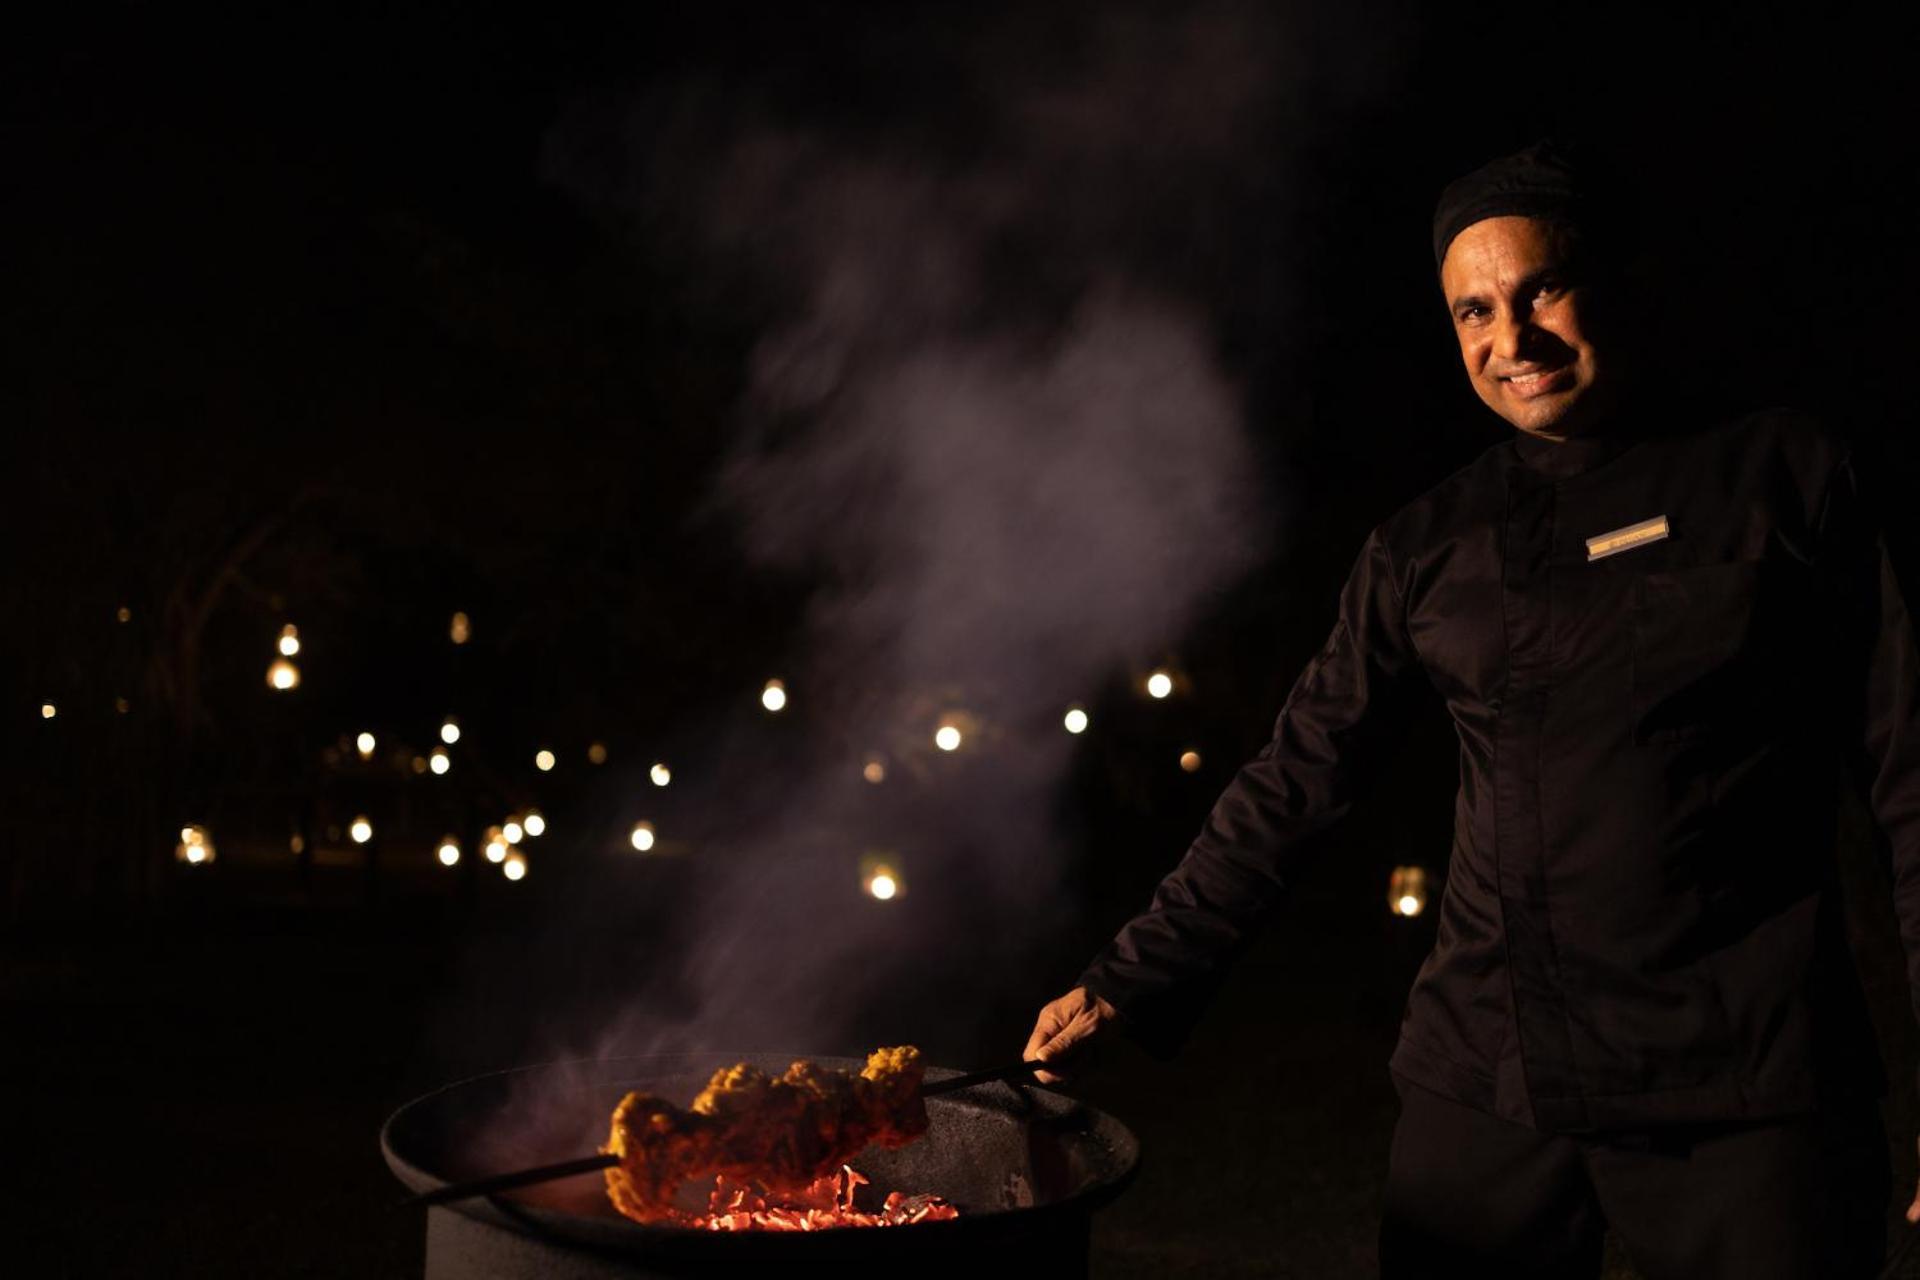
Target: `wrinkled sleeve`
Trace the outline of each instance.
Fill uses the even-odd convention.
[[[1841,662],[1844,729],[1854,766],[1889,852],[1893,901],[1906,959],[1910,997],[1920,1020],[1920,648],[1887,538],[1862,491],[1854,462],[1841,461],[1827,495],[1821,525],[1821,552],[1833,590],[1845,650]]]
[[[1181,1047],[1231,962],[1248,946],[1293,883],[1314,840],[1345,815],[1371,760],[1402,718],[1410,675],[1418,669],[1408,634],[1402,596],[1385,540],[1377,529],[1364,545],[1342,594],[1337,618],[1329,639],[1296,680],[1278,716],[1271,740],[1233,777],[1178,866],[1159,884],[1146,911],[1127,923],[1081,975],[1079,983],[1115,1006],[1122,1029],[1149,1050],[1165,1057]]]

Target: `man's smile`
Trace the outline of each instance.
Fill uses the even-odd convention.
[[[1521,399],[1529,399],[1554,392],[1568,389],[1574,381],[1572,365],[1563,365],[1555,368],[1532,371],[1524,374],[1507,376],[1500,379],[1507,387],[1509,393]]]

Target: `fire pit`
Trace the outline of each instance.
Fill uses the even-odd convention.
[[[853,1163],[870,1182],[860,1193],[877,1205],[890,1191],[942,1197],[959,1208],[959,1218],[877,1229],[845,1228],[805,1232],[718,1232],[641,1224],[619,1216],[608,1202],[602,1175],[592,1174],[428,1210],[427,1280],[523,1277],[690,1277],[881,1265],[899,1267],[916,1276],[972,1274],[1016,1260],[1055,1275],[1086,1275],[1091,1212],[1119,1194],[1133,1175],[1139,1150],[1132,1132],[1111,1116],[1050,1091],[995,1083],[928,1100],[929,1133],[897,1150],[870,1149]],[[491,1074],[449,1086],[399,1108],[382,1130],[382,1151],[397,1177],[416,1193],[491,1173],[591,1154],[604,1139],[612,1107],[628,1089],[690,1099],[720,1066],[743,1060],[777,1075],[796,1056],[712,1054],[562,1063]],[[823,1066],[859,1070],[859,1060],[808,1056]],[[929,1081],[957,1074],[933,1067]]]

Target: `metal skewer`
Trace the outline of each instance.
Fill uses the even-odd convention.
[[[462,1199],[491,1194],[606,1169],[620,1164],[619,1157],[607,1154],[596,1155],[479,1178],[416,1194],[402,1201],[398,1207],[432,1206]],[[1026,1062],[925,1083],[920,1091],[922,1097],[937,1096],[977,1085],[1027,1076],[1044,1064],[1037,1062]]]

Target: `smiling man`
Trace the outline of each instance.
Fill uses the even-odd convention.
[[[1889,1167],[1879,1104],[1886,1082],[1844,932],[1834,846],[1840,763],[1854,765],[1892,849],[1896,900],[1914,988],[1920,991],[1920,652],[1882,541],[1859,500],[1850,451],[1806,419],[1784,411],[1699,419],[1638,374],[1623,226],[1612,205],[1562,149],[1543,143],[1469,173],[1442,193],[1432,235],[1440,286],[1471,387],[1516,432],[1376,528],[1357,558],[1328,641],[1293,685],[1267,746],[1238,772],[1181,862],[1069,993],[1042,1009],[1026,1051],[1065,1068],[1113,1026],[1164,1053],[1178,1047],[1227,967],[1271,917],[1315,841],[1341,818],[1422,684],[1439,693],[1460,740],[1460,786],[1437,939],[1412,988],[1390,1069],[1400,1098],[1380,1241],[1383,1276],[1597,1276],[1608,1226],[1648,1277],[1871,1277],[1883,1256]]]

